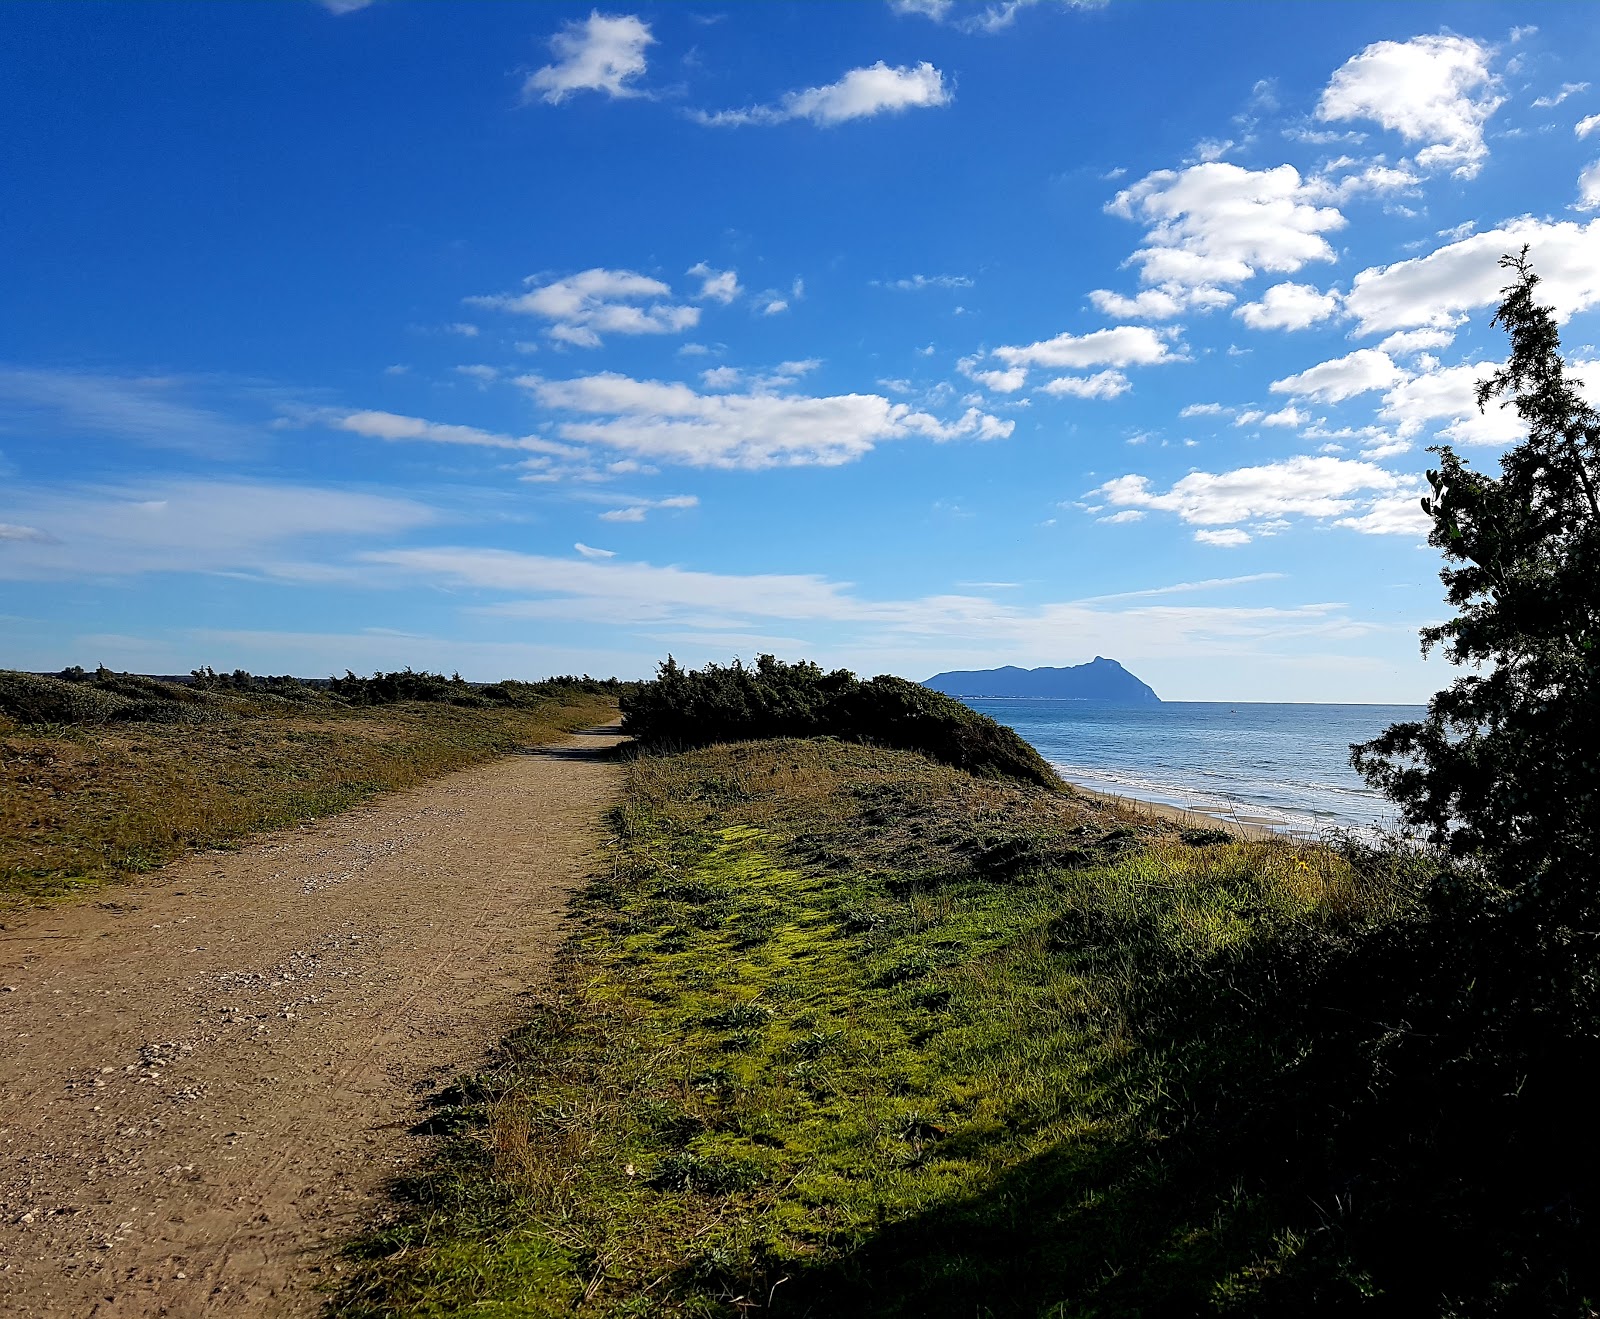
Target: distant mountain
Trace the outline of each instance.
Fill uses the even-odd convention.
[[[954,697],[1024,697],[1091,700],[1129,704],[1159,703],[1160,699],[1150,687],[1113,660],[1097,656],[1092,662],[1070,667],[1023,669],[1013,666],[977,671],[956,671],[937,674],[924,682],[924,686]]]

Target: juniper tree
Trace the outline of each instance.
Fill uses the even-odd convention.
[[[1525,249],[1500,261],[1512,274],[1493,321],[1510,337],[1509,360],[1477,385],[1477,406],[1513,407],[1528,433],[1501,457],[1499,477],[1474,470],[1448,446],[1435,447],[1439,467],[1426,475],[1433,494],[1421,504],[1433,523],[1429,541],[1448,561],[1441,573],[1455,617],[1420,632],[1424,655],[1437,645],[1452,663],[1471,669],[1433,697],[1424,720],[1393,725],[1372,742],[1352,747],[1352,764],[1402,808],[1403,818],[1502,888],[1568,919],[1596,908],[1595,863],[1600,836],[1600,419],[1565,370],[1555,316],[1534,296],[1539,282]]]

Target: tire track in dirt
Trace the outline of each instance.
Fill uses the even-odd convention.
[[[107,891],[105,900],[11,916],[0,929],[0,1312],[22,1315],[161,1316],[316,1313],[315,1285],[337,1266],[328,1248],[371,1221],[385,1180],[415,1157],[421,1099],[484,1054],[543,980],[563,933],[567,898],[592,867],[603,809],[615,798],[621,770],[596,754],[621,740],[611,727],[445,778],[301,829],[274,833],[234,853],[205,852],[173,864],[145,883]]]

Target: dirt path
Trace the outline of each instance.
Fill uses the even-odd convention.
[[[419,1099],[494,1043],[541,978],[561,936],[566,897],[591,867],[602,812],[616,790],[621,771],[593,754],[619,740],[610,728],[452,776],[297,831],[275,834],[236,853],[204,853],[169,866],[148,883],[108,892],[107,900],[16,917],[0,927],[0,1312],[9,1315],[298,1315],[316,1312],[315,1283],[336,1265],[325,1247],[362,1226],[386,1177],[415,1155]]]

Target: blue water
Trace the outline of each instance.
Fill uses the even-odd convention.
[[[1348,764],[1349,744],[1372,738],[1393,722],[1419,718],[1425,711],[1417,706],[1172,702],[1143,706],[1119,706],[1086,701],[1035,699],[972,699],[965,703],[1015,729],[1069,780],[1091,789],[1312,835],[1341,827],[1363,831],[1395,823],[1395,810],[1388,800],[1368,789]]]

